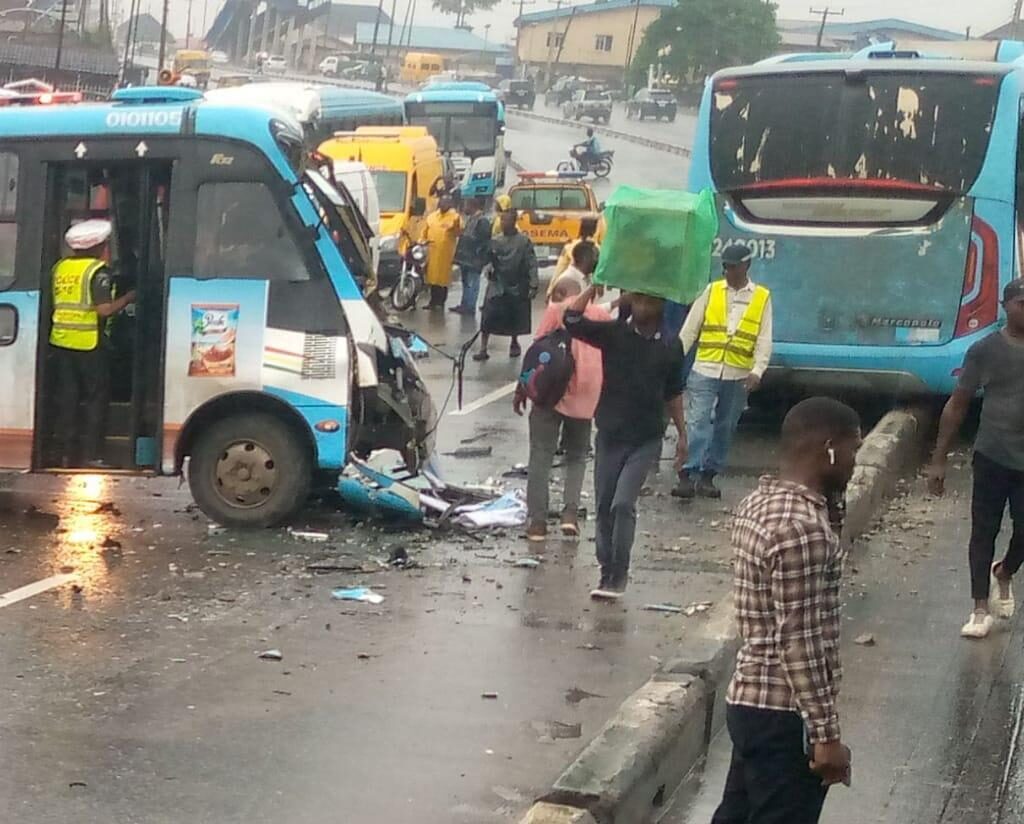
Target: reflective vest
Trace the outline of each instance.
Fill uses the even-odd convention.
[[[92,300],[91,287],[93,276],[107,265],[103,260],[92,258],[64,258],[57,263],[52,272],[53,308],[50,343],[59,348],[80,351],[90,351],[96,349],[99,343],[100,320]]]
[[[770,295],[769,289],[755,285],[753,297],[733,334],[728,333],[728,317],[727,284],[723,279],[712,284],[698,344],[697,361],[721,363],[743,370],[752,370],[754,366],[754,353],[763,317]]]

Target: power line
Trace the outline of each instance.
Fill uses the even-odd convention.
[[[817,35],[816,48],[820,50],[823,42],[825,30],[829,17],[837,17],[845,15],[845,8],[838,11],[833,10],[829,6],[822,9],[816,9],[812,7],[809,13],[813,15],[821,15],[821,24]]]

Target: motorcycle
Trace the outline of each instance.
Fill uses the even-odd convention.
[[[614,151],[602,151],[595,157],[585,155],[578,151],[578,146],[570,150],[570,161],[560,161],[555,169],[559,172],[581,172],[585,174],[593,173],[597,178],[606,178],[612,170]]]
[[[402,258],[401,268],[397,281],[390,294],[390,301],[393,308],[397,311],[404,311],[414,307],[421,294],[425,289],[425,272],[427,256],[427,248],[425,244],[410,243],[407,248]]]

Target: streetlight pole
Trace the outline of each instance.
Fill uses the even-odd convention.
[[[163,69],[166,53],[167,28],[169,12],[169,0],[163,0],[163,5],[160,40],[158,59],[158,65],[157,69],[158,73]]]
[[[59,71],[61,62],[66,25],[67,4],[68,0],[63,0],[59,22],[58,38],[54,69],[55,73]]]

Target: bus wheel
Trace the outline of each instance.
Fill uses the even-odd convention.
[[[235,415],[219,420],[197,436],[189,462],[189,484],[194,500],[206,515],[220,524],[236,527],[269,527],[278,525],[290,518],[305,504],[311,486],[313,471],[311,456],[297,434],[278,418],[268,414],[250,413]]]

